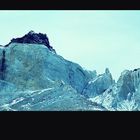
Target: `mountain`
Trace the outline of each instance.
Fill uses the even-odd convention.
[[[132,70],[124,70],[121,74],[118,81],[111,86],[102,94],[95,97],[90,98],[91,101],[101,105],[105,107],[105,108],[109,110],[128,111],[136,111],[140,110],[140,75],[140,69],[136,69]]]
[[[104,74],[99,74],[101,75],[95,76],[97,77],[89,81],[83,90],[82,94],[88,97],[88,98],[90,97],[94,97],[98,95],[102,94],[115,82],[112,77],[111,73],[110,73],[108,68],[106,69]]]
[[[89,110],[98,110],[105,109],[104,107],[96,105],[80,94],[88,81],[96,77],[96,72],[88,71],[84,70],[81,66],[75,63],[66,60],[62,57],[56,54],[55,50],[47,44],[48,39],[46,35],[39,33],[30,32],[23,37],[15,39],[12,39],[10,43],[4,47],[0,48],[0,96],[1,96],[0,100],[1,110],[5,109],[18,110],[24,110],[21,106],[28,106],[28,103],[32,105],[27,109],[30,110]],[[46,41],[46,44],[43,43]]]
[[[5,47],[9,46],[9,44],[13,43],[23,43],[26,44],[24,43],[29,44],[40,44],[44,45],[50,50],[55,52],[55,51],[50,44],[49,40],[46,34],[38,33],[33,32],[35,31],[30,31],[30,32],[26,34],[22,37],[18,38],[13,38],[10,43],[6,45],[5,46]]]
[[[9,44],[0,47],[0,110],[24,111],[29,110],[37,111],[41,110],[48,111],[46,110],[53,111],[53,110],[60,111],[65,111],[69,110],[74,111],[84,111],[89,110],[93,111],[116,110],[139,110],[140,106],[140,92],[140,69],[136,69],[132,71],[126,70],[122,73],[118,81],[116,82],[114,81],[110,72],[108,68],[105,69],[105,73],[97,75],[95,70],[91,71],[83,69],[80,65],[65,59],[61,56],[56,53],[55,49],[51,46],[48,38],[46,34],[38,33],[33,32],[35,31],[31,31],[22,37],[12,39]]]

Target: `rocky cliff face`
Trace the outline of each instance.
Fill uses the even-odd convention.
[[[110,69],[106,69],[104,74],[97,75],[95,70],[91,71],[84,70],[81,66],[75,63],[69,61],[58,55],[55,51],[50,45],[47,35],[40,33],[38,34],[32,31],[20,38],[12,39],[8,45],[0,47],[0,110],[66,110],[140,110],[140,69],[130,70],[125,70],[121,75],[118,81],[115,83],[109,70]]]
[[[136,69],[134,70],[126,70],[122,72],[120,77],[118,81],[114,84],[109,87],[104,93],[98,96],[91,98],[90,100],[99,104],[103,106],[109,110],[122,110],[127,111],[127,110],[131,111],[140,110],[140,79],[139,75],[140,73],[140,69]]]
[[[110,72],[109,73],[109,69],[106,69],[104,74],[101,74],[97,76],[93,79],[87,83],[87,84],[83,90],[82,94],[88,97],[94,97],[103,93],[115,82],[112,78],[112,76]]]
[[[51,46],[48,38],[46,34],[38,33],[33,32],[35,31],[30,31],[30,32],[23,36],[24,37],[17,38],[13,38],[10,43],[7,45],[5,45],[5,47],[9,46],[9,44],[14,43],[30,44],[41,44],[46,46],[47,48],[48,46],[48,49],[54,52],[55,52],[55,51],[52,46]]]
[[[36,90],[46,88],[54,81],[62,81],[65,83],[70,85],[80,93],[87,82],[93,77],[89,72],[82,69],[82,67],[77,64],[71,62],[66,60],[60,56],[56,54],[55,54],[46,47],[44,45],[36,44],[27,44],[15,43],[11,43],[9,46],[2,50],[1,51],[1,73],[2,80],[12,83],[17,86],[17,88],[24,90],[29,89]],[[3,53],[4,50],[4,55]]]
[[[78,109],[83,110],[87,109],[87,110],[95,108],[92,102],[87,100],[81,93],[83,89],[88,82],[88,81],[97,76],[95,72],[90,72],[85,70],[79,65],[75,63],[66,60],[62,57],[54,53],[54,49],[50,48],[49,42],[46,38],[46,35],[38,34],[33,32],[29,32],[28,34],[21,38],[13,39],[6,47],[0,48],[0,79],[1,93],[3,100],[0,101],[2,104],[2,108],[7,106],[3,105],[8,103],[5,101],[9,100],[9,105],[12,100],[17,100],[22,96],[24,98],[22,93],[26,94],[25,95],[25,100],[26,104],[31,103],[31,101],[27,102],[26,95],[29,91],[34,93],[39,94],[36,98],[41,98],[40,101],[43,101],[42,96],[46,99],[43,103],[48,105],[47,102],[51,102],[47,96],[48,92],[50,92],[50,88],[55,90],[51,90],[52,94],[48,96],[56,96],[54,100],[58,103],[55,106],[59,104],[62,106],[56,109],[61,110],[65,110],[66,107],[73,110]],[[57,100],[58,95],[64,97],[60,100],[64,101],[59,103]],[[50,109],[46,107],[46,110],[54,110],[54,105],[50,105],[51,107]],[[38,108],[30,108],[31,109],[39,110],[42,108],[38,106]],[[62,86],[69,87],[64,90],[63,91]],[[18,110],[22,108],[18,107],[13,109]],[[40,39],[44,39],[47,41],[45,43]],[[69,93],[69,89],[71,89],[70,95]],[[8,106],[12,109],[14,107]],[[37,97],[40,95],[41,93],[41,97]],[[72,103],[66,103],[70,101]],[[45,110],[45,107],[42,109]]]

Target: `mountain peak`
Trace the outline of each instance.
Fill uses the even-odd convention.
[[[30,30],[28,34],[32,34],[31,35],[36,33],[32,30],[31,31]]]
[[[106,74],[110,74],[109,68],[106,68],[105,71]]]
[[[30,31],[22,37],[18,38],[13,38],[9,44],[7,45],[6,46],[6,47],[10,44],[13,43],[21,43],[36,44],[41,44],[46,46],[47,48],[48,46],[48,49],[54,52],[55,52],[55,51],[52,46],[51,46],[48,38],[46,34],[40,33],[36,33],[32,30]]]

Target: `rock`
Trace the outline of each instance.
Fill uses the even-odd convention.
[[[30,32],[23,36],[24,37],[19,38],[15,38],[11,40],[11,41],[8,45],[4,46],[6,47],[10,44],[13,43],[20,43],[27,44],[25,43],[32,44],[41,44],[47,46],[49,49],[50,50],[54,52],[56,51],[51,47],[53,46],[50,46],[49,40],[46,34],[38,33],[33,32],[35,31],[30,31]]]
[[[107,109],[110,110],[119,110],[125,111],[125,110],[129,111],[140,110],[140,75],[140,69],[136,69],[138,70],[126,70],[122,72],[120,77],[118,81],[109,88],[102,94],[95,97],[91,97],[91,99],[92,101],[102,105],[103,106]]]
[[[3,80],[4,78],[4,73],[6,68],[5,61],[5,50],[4,49],[0,49],[0,79]]]
[[[81,94],[83,88],[88,81],[95,77],[95,72],[90,72],[85,70],[79,65],[75,63],[66,60],[62,57],[52,52],[49,48],[44,45],[40,44],[16,43],[11,43],[6,47],[0,50],[0,66],[1,71],[0,84],[1,89],[0,92],[0,110],[9,110],[13,111],[20,110],[76,110],[104,110],[105,108],[94,104]]]
[[[134,83],[132,76],[132,71],[124,71],[121,75],[117,83],[118,93],[119,97],[122,99],[127,99],[128,93],[133,94],[135,92],[135,88]]]
[[[48,88],[50,84],[54,81],[65,81],[63,82],[70,85],[80,93],[82,92],[83,88],[88,81],[93,77],[88,71],[82,69],[82,67],[75,63],[66,60],[62,57],[56,54],[52,53],[48,48],[43,45],[37,44],[28,44],[16,43],[12,43],[7,47],[5,49],[5,69],[3,73],[4,75],[4,80],[7,82],[13,83],[17,87],[22,90],[26,90],[28,89],[33,90],[37,90],[41,89]],[[0,58],[2,57],[1,55]]]
[[[106,69],[104,74],[99,75],[87,83],[86,87],[83,89],[83,93],[81,94],[85,95],[90,98],[94,97],[101,94],[107,90],[113,83],[114,85],[114,79],[113,81],[112,76],[110,72],[109,73],[109,69]]]
[[[83,96],[77,93],[71,86],[64,84],[63,86],[55,83],[55,84],[52,85],[52,87],[46,89],[33,91],[27,90],[23,92],[13,92],[13,96],[7,100],[2,100],[0,97],[0,102],[2,103],[0,107],[0,110],[22,111],[75,111],[100,110],[107,110],[101,106],[96,105],[90,101],[89,101]],[[8,99],[5,97],[4,95],[5,99]]]
[[[126,99],[127,99],[129,93],[130,95],[131,93],[131,96],[136,92],[140,84],[140,69],[134,69],[133,71],[131,70],[132,71],[127,70],[122,73],[117,83],[117,86],[119,90],[119,93],[118,93],[121,98]]]
[[[110,72],[108,68],[106,68],[105,71],[106,74],[110,74]]]

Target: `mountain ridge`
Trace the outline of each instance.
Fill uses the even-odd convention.
[[[50,46],[49,40],[46,34],[38,33],[31,31],[22,37],[12,39],[10,43],[0,48],[0,98],[0,110],[14,110],[12,111],[24,110],[85,110],[83,111],[90,110],[109,110],[113,111],[122,110],[140,110],[140,103],[139,105],[140,97],[140,70],[139,68],[132,70],[126,70],[121,73],[121,75],[117,81],[114,80],[111,73],[107,67],[103,74],[97,74],[95,70],[89,71],[83,68],[78,64],[65,59],[61,56],[56,53],[52,46]]]

